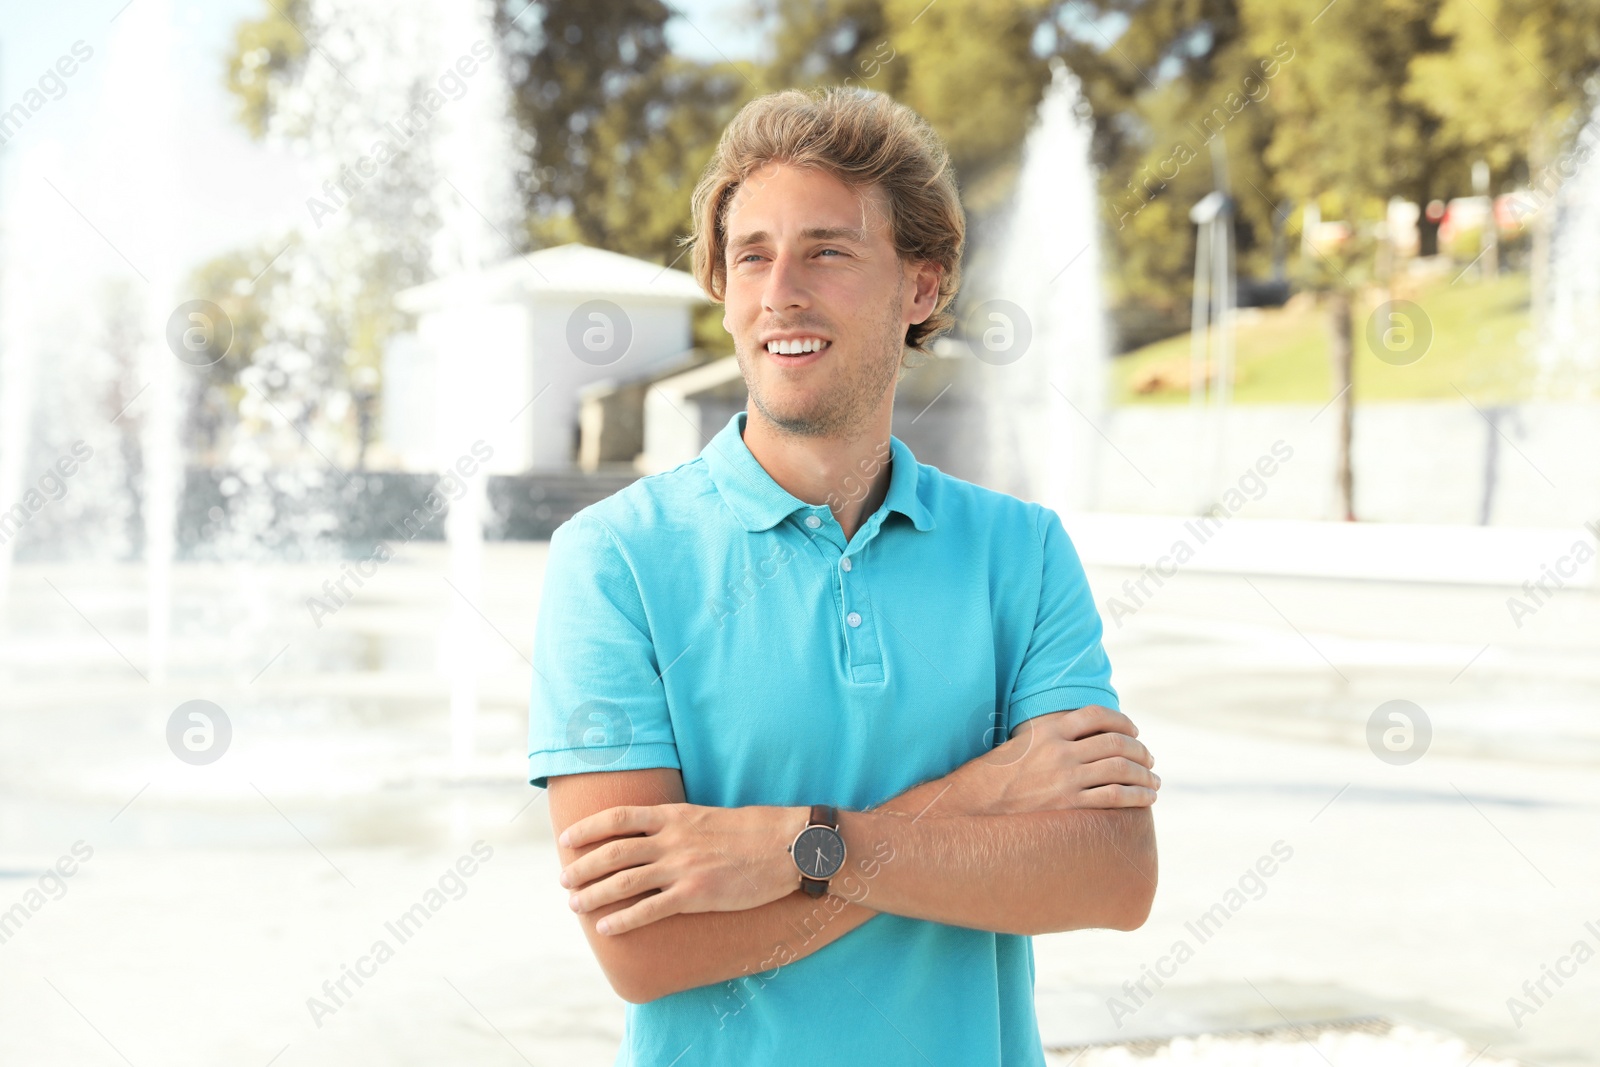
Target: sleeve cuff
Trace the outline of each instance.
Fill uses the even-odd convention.
[[[657,768],[681,769],[675,744],[668,742],[653,742],[604,747],[590,747],[532,752],[529,756],[529,783],[537,788],[548,789],[548,777],[572,774]]]
[[[1013,701],[1008,707],[1008,733],[1021,723],[1037,716],[1064,710],[1071,710],[1093,704],[1121,711],[1116,692],[1096,686],[1076,685],[1048,689]]]

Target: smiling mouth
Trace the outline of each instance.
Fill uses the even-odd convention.
[[[831,347],[831,341],[813,337],[790,340],[776,340],[768,342],[764,347],[769,354],[781,356],[802,356],[819,352]]]

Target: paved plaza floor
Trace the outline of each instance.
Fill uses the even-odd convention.
[[[319,627],[304,605],[338,566],[177,567],[169,669],[153,672],[139,568],[25,565],[18,569],[0,635],[0,909],[24,908],[0,944],[0,1062],[11,1064],[611,1064],[624,1017],[564,902],[543,794],[522,783],[528,665],[545,545],[494,544],[470,615],[477,644],[480,707],[469,765],[452,764],[445,620],[459,610],[440,545],[411,545]],[[1086,931],[1035,938],[1040,1026],[1053,1063],[1275,1063],[1600,1064],[1600,958],[1574,962],[1578,941],[1600,952],[1600,595],[1568,590],[1516,626],[1501,589],[1213,575],[1182,572],[1106,635],[1117,687],[1158,761],[1161,883],[1150,922],[1135,932]],[[228,752],[207,766],[176,760],[165,737],[171,710],[197,698],[226,708],[233,732]],[[1420,708],[1431,734],[1421,758],[1401,763],[1368,742],[1373,712],[1398,699]],[[1089,576],[1102,601],[1130,574],[1097,568]],[[421,901],[430,916],[396,936],[389,928]],[[1246,877],[1266,855],[1277,856],[1271,877]]]

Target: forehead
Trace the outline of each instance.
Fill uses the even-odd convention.
[[[886,193],[877,185],[852,186],[824,168],[771,162],[759,166],[739,185],[730,199],[724,222],[730,245],[748,232],[822,227],[863,229],[869,237],[888,237],[889,230]]]

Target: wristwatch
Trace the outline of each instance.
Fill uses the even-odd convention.
[[[838,816],[836,807],[818,804],[811,807],[808,825],[801,830],[789,847],[789,851],[800,873],[800,888],[812,897],[820,897],[827,892],[829,879],[843,867],[845,856],[844,840],[838,831]]]

